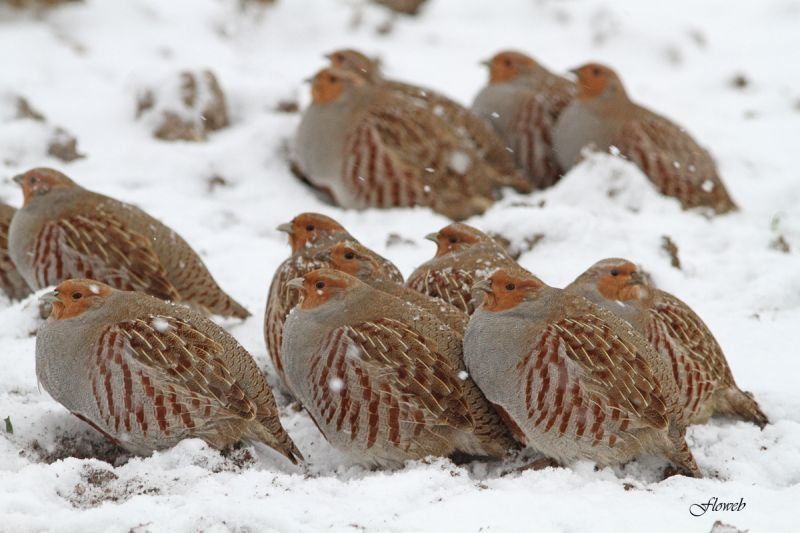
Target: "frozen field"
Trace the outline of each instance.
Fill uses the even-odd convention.
[[[586,462],[569,469],[518,472],[524,461],[457,466],[446,460],[410,464],[395,472],[369,471],[349,463],[327,445],[307,415],[284,406],[282,421],[309,462],[305,469],[295,468],[268,449],[245,448],[226,458],[195,440],[145,459],[120,457],[99,436],[38,389],[34,371],[34,336],[39,318],[36,297],[12,305],[0,295],[0,420],[10,416],[13,434],[0,425],[0,531],[440,531],[675,531],[708,533],[716,520],[752,532],[797,531],[800,473],[800,173],[797,162],[800,137],[800,4],[797,0],[644,2],[637,0],[431,0],[419,17],[389,20],[388,12],[358,0],[281,0],[266,9],[234,0],[88,0],[38,14],[0,7],[0,200],[19,206],[22,197],[10,176],[38,165],[58,167],[86,187],[137,204],[181,233],[200,253],[221,285],[254,313],[252,319],[223,323],[271,376],[261,331],[267,289],[274,270],[290,251],[284,236],[273,228],[302,211],[317,210],[335,217],[366,245],[393,259],[406,275],[435,252],[423,236],[448,222],[425,209],[345,212],[322,203],[287,169],[286,148],[301,115],[277,110],[282,101],[309,102],[307,78],[324,65],[322,54],[346,45],[382,56],[387,75],[432,86],[467,104],[487,80],[478,62],[502,48],[521,48],[558,72],[595,59],[618,69],[632,97],[681,123],[715,154],[722,176],[742,212],[712,220],[680,209],[676,201],[658,196],[642,174],[624,161],[597,155],[572,171],[554,189],[528,196],[510,194],[471,225],[506,236],[521,253],[520,262],[552,285],[564,286],[598,258],[623,255],[644,265],[661,287],[682,297],[697,310],[718,337],[740,386],[754,393],[772,422],[762,431],[750,424],[721,419],[689,429],[688,440],[706,479],[660,478],[664,464],[654,459],[599,471]],[[209,68],[216,73],[228,99],[231,125],[202,143],[168,143],[152,138],[148,124],[135,120],[136,94],[143,87],[185,68]],[[47,155],[47,142],[57,126],[76,136],[83,158],[67,164]],[[746,502],[744,510],[691,516],[689,507],[712,499]],[[23,96],[46,120],[16,119],[16,97]],[[682,269],[674,268],[661,243],[666,235],[677,245]]]

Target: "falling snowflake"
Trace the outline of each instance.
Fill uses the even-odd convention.
[[[459,371],[457,375],[459,379],[463,381],[467,379],[469,376],[469,374],[465,371],[461,370],[463,371]]]
[[[712,180],[708,179],[702,183],[701,187],[705,192],[710,193],[714,188],[714,184]]]
[[[471,161],[469,155],[462,151],[455,151],[451,153],[448,165],[450,169],[451,169],[457,173],[462,175],[466,174],[469,169],[471,165]]]
[[[154,317],[151,322],[151,326],[157,331],[163,333],[167,332],[170,328],[168,321],[161,317]]]
[[[337,377],[333,377],[335,378],[330,379],[328,384],[331,391],[337,393],[343,390],[344,384],[343,380]]]
[[[100,288],[98,285],[94,284],[90,284],[89,286],[89,290],[94,294],[99,294],[100,292]]]

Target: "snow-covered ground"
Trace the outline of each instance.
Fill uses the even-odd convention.
[[[18,205],[22,196],[8,177],[36,165],[57,166],[89,188],[135,203],[177,230],[201,253],[220,283],[255,314],[250,320],[223,323],[270,374],[261,331],[267,287],[275,269],[288,253],[285,237],[273,228],[304,210],[318,210],[336,217],[364,243],[394,260],[406,274],[433,254],[433,246],[421,237],[448,222],[424,209],[346,213],[322,203],[287,170],[286,148],[300,115],[276,110],[280,102],[310,100],[304,80],[324,64],[322,54],[340,46],[355,46],[380,55],[390,76],[426,84],[467,103],[486,81],[478,62],[501,48],[519,47],[560,72],[591,59],[615,65],[635,98],[677,120],[713,151],[740,213],[712,220],[680,210],[675,201],[659,197],[640,173],[623,161],[593,156],[550,191],[525,197],[511,194],[471,224],[506,236],[521,253],[521,263],[554,285],[563,286],[597,258],[620,255],[642,263],[662,287],[681,296],[699,312],[719,338],[741,388],[752,390],[773,422],[765,429],[725,419],[690,428],[688,439],[706,479],[659,479],[663,463],[646,459],[619,469],[598,470],[586,462],[565,470],[516,471],[524,462],[456,466],[445,460],[410,464],[396,472],[367,471],[346,461],[326,444],[306,414],[284,407],[282,421],[308,459],[307,469],[294,468],[268,449],[245,448],[226,458],[195,440],[149,458],[120,458],[99,437],[38,389],[34,372],[34,335],[38,322],[35,297],[14,305],[0,298],[0,419],[10,417],[14,433],[0,429],[0,531],[610,531],[638,530],[708,532],[716,520],[755,532],[796,531],[800,490],[800,181],[797,164],[800,131],[800,4],[796,0],[643,2],[639,0],[430,0],[420,17],[391,20],[386,10],[355,0],[281,0],[265,9],[235,0],[87,0],[43,13],[14,11],[0,4],[0,199]],[[231,124],[202,143],[170,143],[152,139],[148,122],[134,119],[140,89],[184,69],[213,69],[227,95]],[[74,135],[85,158],[66,164],[47,155],[47,143],[57,126]],[[689,506],[713,498],[747,503],[743,510],[690,515]],[[47,120],[15,119],[16,96],[24,96]],[[673,267],[661,243],[665,234],[677,245],[682,270]]]

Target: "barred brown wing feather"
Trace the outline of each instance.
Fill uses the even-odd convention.
[[[407,284],[411,288],[417,291],[442,300],[471,315],[474,311],[475,305],[470,290],[476,279],[467,271],[458,269],[446,269],[440,270],[428,269],[417,272],[410,277]]]
[[[707,326],[698,315],[682,302],[670,294],[659,291],[656,298],[653,313],[668,326],[677,339],[686,347],[691,355],[706,368],[714,379],[726,384],[733,384],[733,376],[720,346]]]
[[[662,398],[661,388],[643,354],[634,346],[612,332],[608,324],[594,315],[589,314],[574,318],[565,318],[548,327],[558,335],[565,355],[580,366],[582,385],[598,397],[601,403],[605,402],[619,409],[623,418],[639,421],[655,428],[667,428],[667,407]]]
[[[717,173],[716,166],[708,152],[694,141],[689,135],[674,124],[659,116],[653,115],[626,122],[615,143],[622,154],[637,164],[663,194],[678,198],[684,207],[709,206],[721,211],[735,207]]]
[[[680,398],[679,404],[683,411],[686,420],[691,421],[696,414],[704,407],[714,391],[716,381],[710,373],[704,361],[699,360],[697,356],[685,346],[667,322],[658,313],[653,313],[652,318],[648,321],[647,330],[648,341],[652,344],[654,348],[667,358],[670,364],[673,377],[678,387]]]
[[[556,117],[550,113],[543,95],[536,93],[528,96],[523,103],[517,121],[518,139],[516,156],[527,175],[531,177],[538,188],[548,187],[556,182],[560,174],[560,170],[553,157],[552,140],[552,130],[554,126]]]
[[[167,278],[165,270],[148,239],[142,235],[131,230],[114,217],[101,211],[88,215],[76,215],[49,222],[42,229],[37,237],[34,248],[34,268],[39,286],[55,285],[68,278],[87,278],[101,281],[119,289],[140,291],[163,299],[177,301],[180,296]]]
[[[254,420],[257,415],[257,406],[245,393],[227,367],[222,346],[186,322],[173,317],[153,315],[147,318],[122,322],[106,329],[94,346],[95,364],[92,391],[100,412],[116,431],[130,431],[133,424],[145,434],[152,430],[160,431],[167,435],[176,430],[204,431],[204,425],[223,430],[226,424]]]
[[[381,439],[401,447],[416,446],[420,434],[438,426],[472,428],[474,424],[463,391],[462,384],[457,377],[458,370],[423,337],[400,322],[390,319],[378,320],[339,328],[330,333],[321,351],[313,357],[308,374],[312,387],[312,400],[316,411],[326,424],[335,424],[336,430],[350,433],[352,439],[363,440],[369,448]]]

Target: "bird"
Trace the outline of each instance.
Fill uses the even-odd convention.
[[[330,61],[331,67],[346,70],[361,76],[373,83],[379,84],[400,97],[408,99],[415,105],[425,108],[449,123],[459,137],[476,151],[499,175],[498,184],[511,187],[520,192],[526,193],[532,190],[531,182],[517,168],[513,157],[498,135],[487,122],[471,110],[442,94],[429,88],[385,78],[382,74],[378,60],[370,58],[358,50],[350,49],[339,49],[324,56]]]
[[[676,401],[678,393],[667,364],[644,338],[623,320],[584,298],[547,285],[535,277],[515,274],[498,269],[487,278],[475,284],[474,289],[487,294],[471,318],[464,339],[464,360],[469,373],[512,430],[519,441],[561,464],[588,459],[604,466],[623,464],[642,454],[660,455],[674,463],[680,471],[694,477],[703,477],[685,440],[685,430]]]
[[[0,202],[0,291],[4,292],[11,300],[21,300],[28,296],[31,292],[29,287],[17,270],[8,252],[8,242],[9,228],[13,217],[16,212],[16,208]]]
[[[287,233],[292,254],[277,268],[270,285],[264,319],[264,336],[269,356],[282,388],[286,393],[291,394],[286,381],[281,352],[281,347],[284,323],[291,310],[299,302],[299,294],[287,287],[286,282],[327,265],[316,258],[317,254],[331,244],[344,240],[357,242],[339,222],[325,215],[313,212],[305,212],[296,216],[290,222],[279,225],[278,230]],[[387,278],[402,283],[404,278],[397,268],[388,260],[380,258],[381,265]]]
[[[529,56],[521,52],[506,50],[498,53],[485,63],[489,69],[489,82],[474,99],[472,110],[493,126],[534,188],[541,189],[551,186],[558,181],[562,173],[555,155],[552,141],[553,129],[560,114],[575,97],[577,90],[574,83],[549,71]]]
[[[131,453],[144,455],[173,446],[184,438],[200,438],[214,448],[223,449],[243,440],[266,444],[295,464],[304,458],[281,425],[273,395],[253,358],[232,336],[197,311],[139,292],[121,291],[95,280],[71,279],[59,283],[54,290],[42,296],[42,300],[52,306],[51,316],[38,328],[36,340],[36,373],[39,383],[54,399],[106,437]]]
[[[294,158],[301,174],[316,187],[326,191],[340,207],[354,209],[426,206],[454,220],[461,220],[483,212],[494,203],[496,190],[502,180],[498,173],[482,159],[475,149],[467,144],[442,117],[353,72],[340,69],[326,68],[315,74],[312,83],[312,103],[304,112],[294,140]]]
[[[480,302],[481,294],[472,292],[471,288],[474,283],[484,278],[496,269],[501,267],[511,270],[526,271],[514,261],[505,249],[489,236],[473,227],[462,223],[453,223],[443,228],[438,232],[429,234],[425,238],[437,243],[437,251],[434,258],[419,266],[409,277],[406,284],[409,288],[444,301],[471,315]]]
[[[188,304],[213,314],[245,319],[251,314],[220,288],[199,256],[181,236],[137,207],[83,188],[61,172],[48,168],[35,168],[13,178],[22,187],[24,203],[13,218],[9,232],[9,253],[19,272],[31,288],[38,290],[74,278],[96,279],[118,289],[140,291],[166,300]]]
[[[395,278],[388,276],[382,264],[382,258],[364,246],[352,241],[340,241],[319,253],[316,258],[330,268],[344,272],[375,288],[421,308],[434,315],[456,332],[463,335],[468,321],[468,315],[460,309],[438,298],[429,296],[407,287]]]
[[[290,281],[288,285],[303,292],[302,302],[293,309],[286,321],[282,347],[287,378],[300,401],[330,444],[364,465],[393,468],[408,460],[418,460],[429,456],[502,458],[515,444],[501,420],[466,373],[463,367],[461,337],[424,309],[374,288],[343,272],[330,269],[320,269]]]
[[[720,214],[738,209],[719,176],[714,160],[707,150],[699,145],[683,128],[664,117],[633,102],[629,97],[619,76],[609,67],[594,62],[572,70],[578,77],[578,96],[561,113],[554,129],[553,140],[557,157],[562,170],[567,171],[580,160],[582,150],[586,147],[619,155],[637,165],[663,196],[677,197],[683,208],[707,207]]]
[[[750,393],[745,392],[738,388],[721,346],[701,318],[685,303],[675,296],[653,286],[633,262],[620,258],[609,258],[597,262],[565,289],[569,292],[580,295],[605,308],[631,324],[638,333],[642,334],[669,364],[680,394],[680,404],[687,424],[704,424],[715,413],[737,417],[755,424],[762,428],[768,423],[768,419]]]

